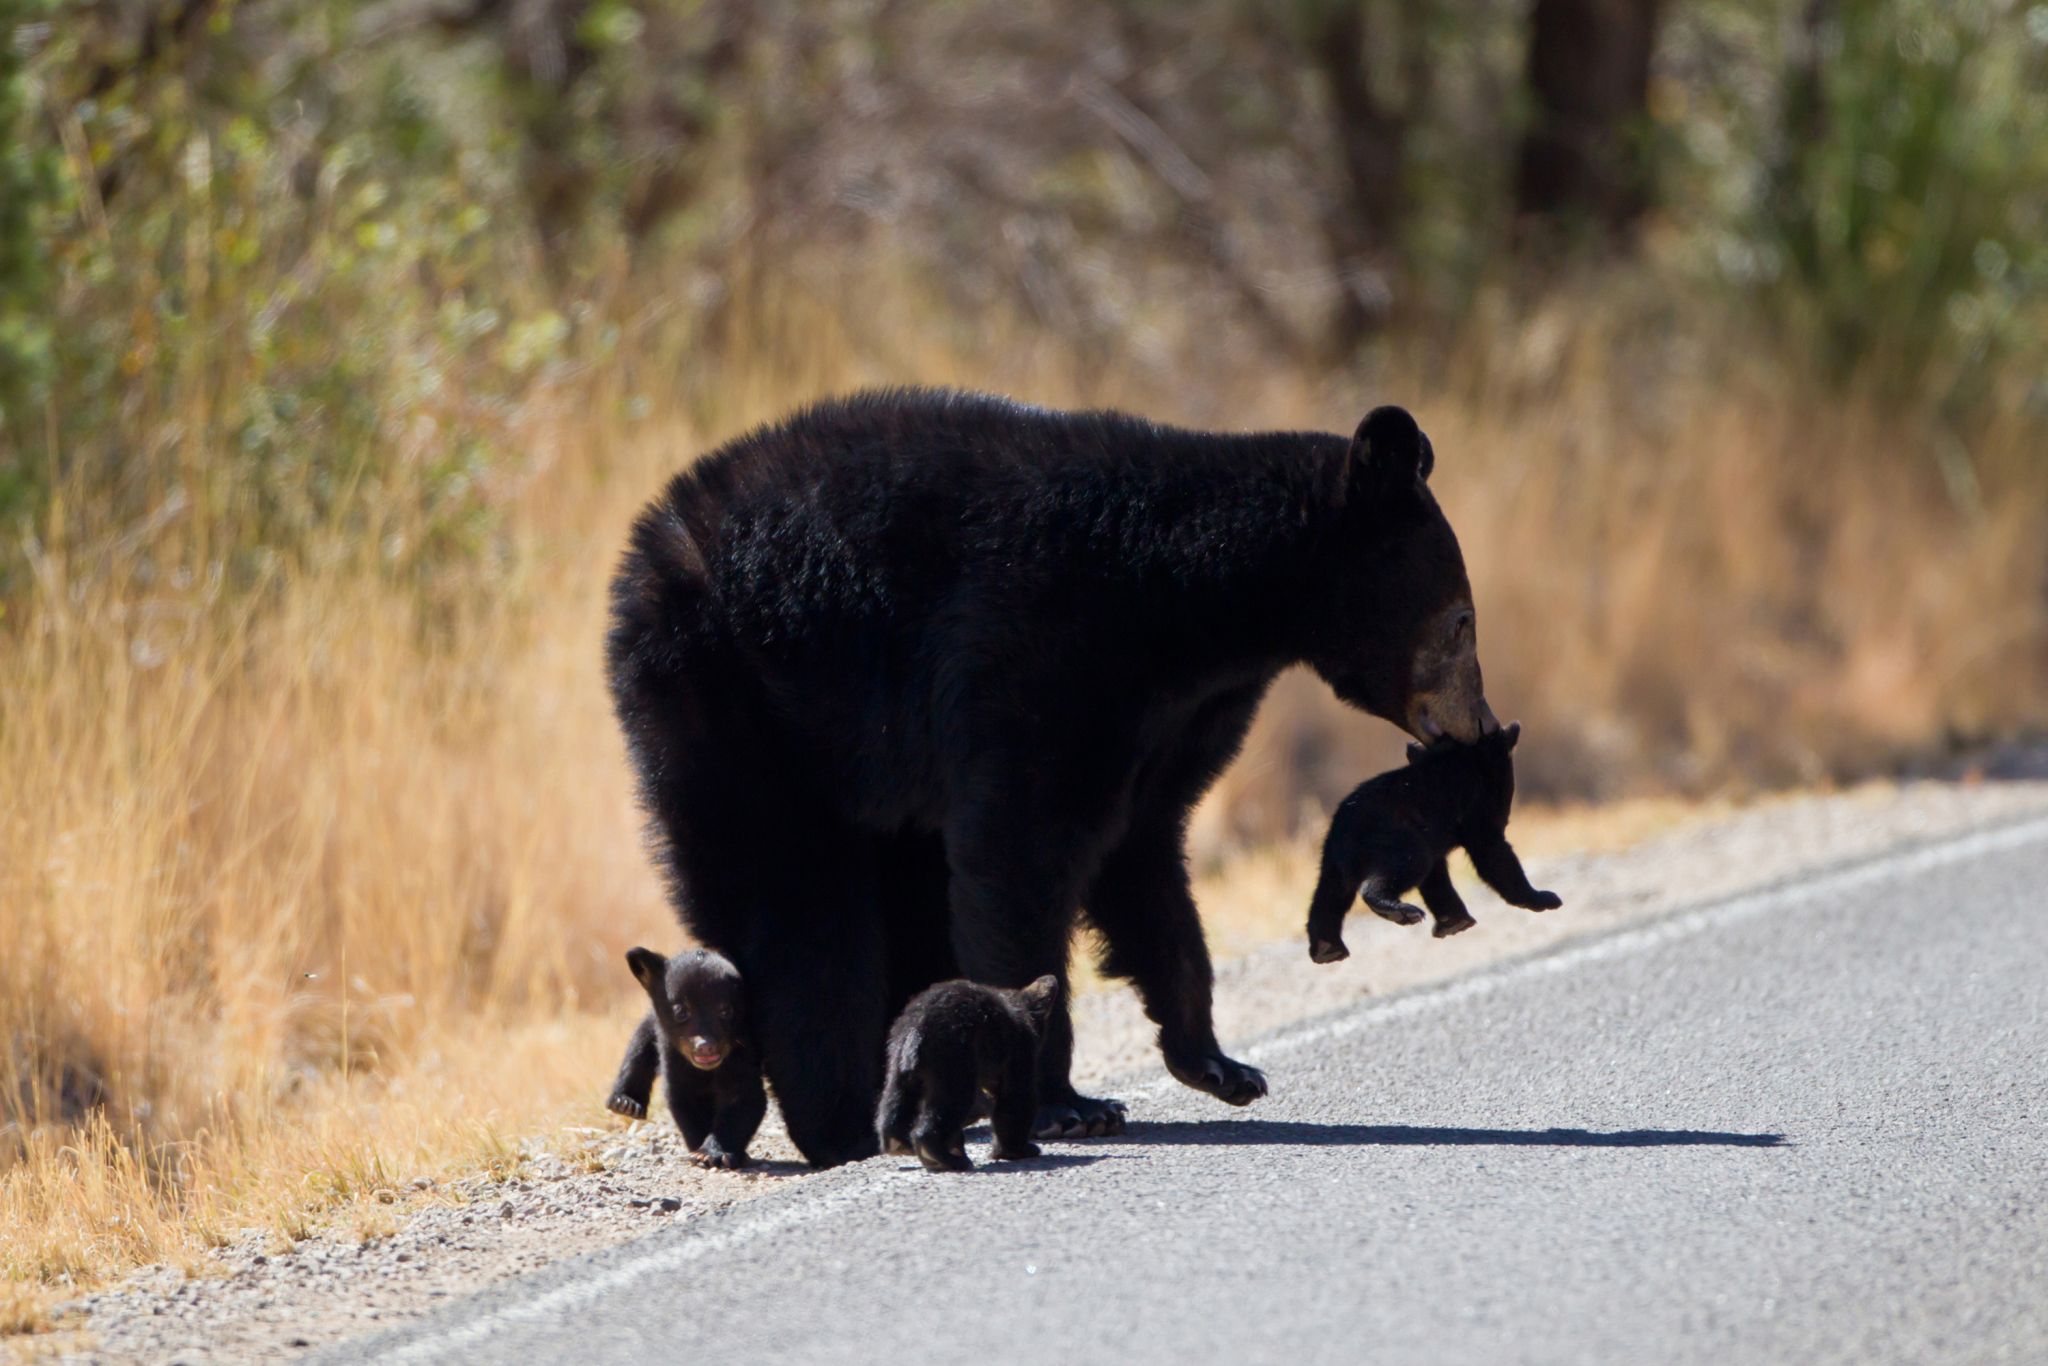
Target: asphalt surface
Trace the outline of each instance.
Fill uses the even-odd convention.
[[[1767,891],[1688,910],[1255,1041],[1238,1055],[1268,1068],[1273,1095],[1241,1112],[1165,1082],[1124,1089],[1135,1121],[1123,1139],[1048,1145],[1045,1159],[941,1177],[900,1159],[877,1159],[472,1297],[407,1332],[356,1342],[328,1356],[338,1361],[1099,1362],[2048,1362],[2048,822],[2038,820],[1885,855]]]

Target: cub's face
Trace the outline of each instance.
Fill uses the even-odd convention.
[[[721,955],[700,949],[670,958],[640,947],[627,953],[629,965],[649,996],[658,1027],[670,1046],[697,1069],[709,1071],[719,1067],[738,1045],[744,1026],[743,988],[737,969]]]
[[[1431,746],[1412,744],[1407,748],[1410,765],[1443,765],[1472,797],[1471,820],[1478,825],[1495,830],[1504,830],[1510,817],[1515,791],[1515,777],[1511,753],[1519,739],[1520,725],[1516,721],[1485,736],[1470,746],[1446,740]]]

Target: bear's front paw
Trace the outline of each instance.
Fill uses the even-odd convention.
[[[1310,958],[1318,964],[1328,964],[1346,959],[1349,955],[1348,948],[1341,939],[1313,939],[1310,945]]]
[[[1038,1144],[1029,1141],[1013,1144],[1007,1144],[998,1139],[993,1146],[991,1155],[994,1160],[1003,1161],[1015,1161],[1032,1159],[1042,1156],[1042,1150]]]
[[[720,1169],[737,1170],[749,1165],[750,1159],[743,1151],[735,1153],[726,1150],[714,1140],[707,1140],[703,1147],[689,1154],[689,1160],[696,1165],[708,1169]]]
[[[1445,938],[1462,932],[1474,926],[1477,921],[1468,913],[1458,918],[1438,921],[1433,930],[1433,937]]]
[[[1111,1136],[1123,1133],[1126,1125],[1126,1109],[1121,1101],[1070,1094],[1059,1099],[1041,1103],[1034,1120],[1033,1131],[1035,1137],[1060,1139]]]
[[[1531,911],[1538,912],[1560,908],[1562,904],[1561,899],[1553,892],[1539,890],[1534,892],[1519,904]]]
[[[1267,1080],[1262,1070],[1231,1060],[1218,1051],[1188,1057],[1166,1056],[1166,1064],[1171,1074],[1185,1085],[1212,1095],[1232,1105],[1243,1106],[1267,1094]]]
[[[616,1114],[635,1120],[645,1119],[646,1113],[646,1104],[620,1091],[610,1096],[606,1103],[607,1109]]]

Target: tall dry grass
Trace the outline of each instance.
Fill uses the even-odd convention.
[[[659,368],[623,364],[520,437],[530,459],[498,499],[507,546],[458,593],[424,598],[362,554],[231,594],[215,591],[193,543],[233,541],[233,518],[100,527],[74,507],[0,634],[0,886],[7,950],[0,960],[0,1265],[14,1327],[33,1326],[51,1297],[146,1261],[188,1262],[246,1226],[292,1237],[411,1176],[502,1164],[520,1135],[597,1114],[595,1102],[632,1007],[620,949],[677,934],[647,864],[599,674],[603,584],[629,517],[669,468],[715,440],[817,393],[881,380],[977,383],[1045,402],[1120,400],[1163,417],[1239,426],[1345,426],[1374,401],[1414,405],[1440,451],[1439,493],[1461,532],[1479,596],[1483,655],[1497,708],[1525,720],[1524,781],[1539,791],[1582,794],[1820,778],[1968,734],[2042,724],[2048,671],[2043,470],[2018,426],[1985,434],[1964,487],[1939,475],[1924,436],[1873,402],[1823,403],[1759,362],[1627,375],[1641,348],[1609,329],[1538,315],[1431,361],[1321,382],[1243,365],[1225,385],[1078,370],[1044,337],[934,347],[898,315],[885,348],[839,311],[784,303],[751,315],[641,422],[602,417]],[[1289,679],[1202,820],[1210,913],[1225,944],[1272,924],[1274,860],[1223,853],[1291,829],[1395,751],[1386,729],[1343,715],[1311,681]],[[142,553],[170,573],[130,573]]]

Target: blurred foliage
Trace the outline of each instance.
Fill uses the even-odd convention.
[[[56,151],[36,133],[37,106],[26,68],[26,42],[8,40],[18,34],[34,35],[54,8],[55,0],[0,0],[0,432],[32,419],[38,388],[47,380],[50,358],[51,326],[44,236],[59,188]],[[25,472],[11,462],[0,463],[0,521],[10,520],[30,503],[36,491]]]
[[[1974,399],[2007,358],[2037,366],[2043,354],[2041,301],[2048,292],[2048,7],[2021,9],[2000,0],[1955,0],[1934,4],[1879,0],[1810,0],[1787,68],[1779,142],[1758,228],[1757,274],[1783,309],[1810,331],[1821,362],[1838,379],[1874,363],[1880,380],[1908,392],[1933,389],[1950,398]]]
[[[1776,328],[1794,373],[1932,406],[1960,429],[1986,412],[2035,406],[2048,348],[2048,7],[2001,0],[1635,0],[1630,12],[1655,38],[1648,82],[1586,48],[1585,84],[1606,92],[1596,118],[1562,108],[1583,0],[1199,0],[1016,0],[932,6],[865,0],[0,0],[0,512],[13,548],[57,493],[163,542],[164,570],[253,583],[285,557],[373,554],[396,573],[425,573],[490,547],[493,483],[516,477],[522,423],[635,336],[656,334],[696,383],[716,374],[715,340],[747,325],[748,262],[822,294],[881,260],[915,280],[968,337],[993,307],[1025,316],[1078,358],[1200,384],[1249,360],[1312,371],[1467,338],[1490,290],[1522,307],[1603,273],[1645,279],[1658,303]],[[1529,217],[1567,211],[1517,178],[1541,115],[1553,155],[1627,158],[1626,200],[1572,256],[1530,251]],[[1541,98],[1533,97],[1532,11],[1554,35]]]

